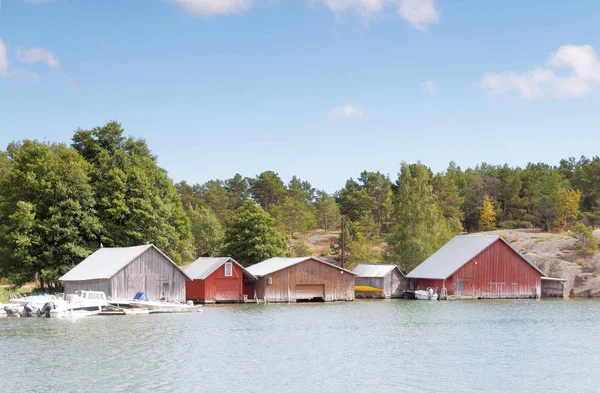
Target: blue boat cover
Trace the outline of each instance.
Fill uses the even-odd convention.
[[[145,301],[149,301],[149,300],[146,295],[144,291],[138,291],[134,297],[133,300]]]

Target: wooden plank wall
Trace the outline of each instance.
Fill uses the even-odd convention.
[[[106,296],[110,296],[110,281],[106,279],[102,280],[95,280],[73,281],[68,281],[64,282],[64,294],[73,294],[77,291],[83,290],[94,291],[100,291],[104,292]]]
[[[392,298],[401,298],[407,288],[407,280],[397,269],[393,269],[393,270],[389,276],[391,281],[390,296]]]
[[[354,299],[354,294],[355,276],[329,265],[310,259],[303,262],[259,279],[256,284],[257,298],[272,302],[296,302],[295,291],[296,285],[307,284],[323,284],[325,287],[325,301],[348,301]],[[272,285],[267,285],[268,277],[272,277]]]
[[[115,299],[132,299],[137,291],[145,291],[147,296],[151,300],[156,300],[165,297],[172,301],[178,301],[182,302],[186,301],[185,286],[186,276],[159,252],[153,248],[150,248],[112,277],[111,282],[111,296]]]

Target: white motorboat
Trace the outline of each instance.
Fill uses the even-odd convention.
[[[108,304],[106,297],[104,292],[96,291],[79,291],[75,294],[71,294],[67,295],[64,303],[49,311],[48,315],[52,318],[70,318],[87,316],[91,315],[95,315],[102,311]]]
[[[197,309],[200,306],[194,306],[192,302],[188,302],[187,304],[175,302],[170,302],[165,300],[149,301],[144,291],[139,291],[135,296],[133,300],[129,301],[129,304],[131,307],[148,309],[151,313],[149,314],[162,313],[191,312]]]
[[[431,288],[426,289],[428,290],[416,290],[415,293],[415,298],[418,300],[437,300],[438,298],[438,294],[434,292],[435,291]]]
[[[10,294],[10,298],[9,303],[15,305],[26,306],[24,305],[30,304],[38,308],[42,307],[45,303],[52,302],[57,306],[64,303],[64,299],[55,295],[43,294],[38,295],[24,296],[17,292],[15,292]]]

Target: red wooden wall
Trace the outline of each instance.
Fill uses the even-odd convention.
[[[218,268],[204,280],[198,280],[186,281],[186,296],[188,300],[192,300],[205,302],[228,301],[240,301],[243,293],[243,271],[237,264],[233,263],[232,276],[225,276],[225,264]]]
[[[500,240],[498,240],[460,268],[445,281],[445,286],[449,295],[455,295],[456,283],[462,280],[464,287],[462,295],[483,298],[520,298],[539,297],[541,289],[541,274],[529,264],[516,252]],[[439,292],[444,284],[443,280],[437,280],[417,279],[417,285],[418,289],[435,288]]]

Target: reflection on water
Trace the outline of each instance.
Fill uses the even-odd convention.
[[[110,317],[89,317],[74,321],[47,319],[0,319],[0,392],[129,392],[133,391],[252,392],[538,392],[545,391],[596,392],[600,376],[600,301],[544,301],[470,301],[458,302],[394,301],[358,301],[351,303],[319,304],[206,306],[203,313]]]

